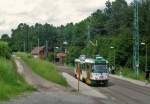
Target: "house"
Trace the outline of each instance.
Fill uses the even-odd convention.
[[[57,60],[58,58],[58,63],[60,64],[64,64],[64,60],[66,55],[64,52],[58,52],[56,56]]]
[[[32,49],[31,54],[35,57],[33,58],[38,58],[39,56],[40,59],[44,59],[45,57],[45,46],[39,46],[41,47],[36,47]]]

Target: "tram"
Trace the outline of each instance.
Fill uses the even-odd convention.
[[[100,85],[102,84],[106,86],[108,85],[109,75],[108,65],[108,61],[106,60],[102,57],[98,55],[97,54],[95,58],[86,58],[86,56],[85,55],[81,55],[78,59],[75,59],[75,65],[74,74],[76,78],[80,78],[79,79],[87,84],[92,85]]]

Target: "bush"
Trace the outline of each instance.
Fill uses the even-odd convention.
[[[7,59],[10,58],[11,54],[10,48],[9,47],[7,43],[5,42],[0,41],[0,57],[7,58]]]
[[[50,62],[54,61],[54,54],[53,53],[49,53],[48,56],[48,61],[52,61]]]
[[[123,67],[125,68],[121,68],[117,70],[116,69],[116,74],[119,75],[121,75],[128,78],[139,80],[144,81],[145,80],[145,76],[143,75],[145,75],[143,71],[140,70],[139,73],[138,78],[136,72],[132,69],[127,68]]]

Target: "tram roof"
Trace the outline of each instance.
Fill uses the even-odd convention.
[[[75,62],[84,63],[92,63],[90,64],[94,63],[98,63],[96,62],[101,63],[105,62],[108,63],[108,61],[104,59],[100,60],[95,59],[91,58],[87,58],[83,60],[82,60],[78,58],[79,59],[75,59]]]
[[[86,63],[95,63],[95,59],[89,58],[84,59],[86,60],[75,59],[75,62]]]

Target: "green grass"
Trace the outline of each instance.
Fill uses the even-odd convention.
[[[32,91],[33,89],[32,87],[27,84],[21,76],[17,74],[14,62],[13,61],[2,58],[0,58],[0,100],[4,100],[8,99],[13,96],[20,94],[21,92],[28,91]]]
[[[31,58],[33,57],[30,55],[28,55],[24,53],[17,53],[17,55],[19,55],[23,60],[24,61],[28,64],[26,65],[29,65],[34,72],[38,74],[42,77],[48,80],[53,82],[64,86],[68,86],[67,82],[63,76],[58,72],[56,66],[54,64],[50,63],[47,61],[42,60],[38,59]]]
[[[138,80],[145,81],[145,77],[144,74],[145,76],[144,72],[140,71],[138,77],[137,76],[137,75],[134,70],[127,68],[122,68],[122,72],[121,70],[117,70],[116,73],[118,75],[122,74],[122,76],[133,79]]]

